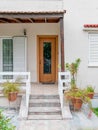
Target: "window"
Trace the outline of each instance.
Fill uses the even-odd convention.
[[[3,52],[2,50],[3,55],[2,53],[3,57],[2,59],[3,61],[3,65],[2,68],[3,66],[3,71],[6,72],[11,71],[12,73],[13,69],[13,43],[12,39],[3,39],[2,42],[2,48]],[[13,77],[11,76],[6,75],[2,77],[5,79],[6,77],[6,79],[10,79]]]
[[[98,34],[91,34],[90,32],[89,37],[89,64],[87,65],[92,66],[98,66]]]
[[[9,71],[13,71],[13,43],[12,39],[3,39],[2,43],[3,41],[3,44],[2,48],[3,46],[2,50],[4,51],[2,51],[3,55],[2,53],[3,57],[3,70],[4,72]]]
[[[26,53],[27,55],[26,50],[26,37],[23,36],[22,38],[22,36],[18,37],[19,36],[11,38],[10,37],[8,38],[4,37],[6,38],[0,38],[0,72],[25,72],[26,70]]]

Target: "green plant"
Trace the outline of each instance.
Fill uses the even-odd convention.
[[[78,97],[82,99],[84,95],[83,91],[79,89],[79,90],[74,93],[74,97],[77,98]]]
[[[94,95],[94,87],[93,89],[92,85],[88,85],[85,90],[86,95],[90,98],[92,99]]]
[[[92,108],[92,110],[98,117],[98,108]]]
[[[78,59],[74,60],[76,61],[71,63],[72,64],[66,63],[66,69],[70,71],[71,75],[71,86],[72,88],[76,88],[76,81],[78,69],[81,61],[79,57]]]
[[[65,95],[67,97],[67,96],[72,97],[70,98],[71,101],[71,98],[80,98],[82,100],[83,103],[89,103],[90,102],[90,98],[86,95],[85,90],[83,90],[78,88],[78,89],[75,90],[75,89],[70,89],[67,93],[65,93]],[[69,99],[68,100],[69,100]]]
[[[94,87],[93,89],[92,85],[88,85],[86,89],[87,92],[94,92]]]
[[[71,88],[70,90],[64,93],[65,97],[65,101],[70,101],[68,102],[72,104],[74,109],[76,110],[80,110],[80,108],[81,108],[83,103],[87,104],[86,103],[88,104],[91,109],[92,107],[91,100],[90,99],[86,93],[84,89],[80,89],[80,88],[75,89]]]
[[[0,110],[0,130],[15,130],[16,127],[14,126],[10,123],[10,119],[5,117],[2,113],[2,110]]]
[[[14,81],[16,82],[12,82],[8,81],[4,82],[1,86],[3,87],[3,92],[6,97],[8,97],[9,93],[12,92],[17,92],[17,94],[20,90],[20,80],[22,79],[18,78]]]
[[[11,92],[19,92],[20,88],[19,90],[19,84],[17,83],[13,83],[8,81],[2,84],[3,90],[4,95],[8,97],[8,94]]]

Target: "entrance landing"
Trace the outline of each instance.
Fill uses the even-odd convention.
[[[39,83],[41,84],[32,84],[31,87],[32,85],[31,90],[31,95],[58,95],[58,85],[56,84],[43,84]]]

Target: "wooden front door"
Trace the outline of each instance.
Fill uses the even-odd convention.
[[[39,82],[46,83],[55,83],[56,81],[56,38],[48,37],[41,37],[43,38],[39,38]]]

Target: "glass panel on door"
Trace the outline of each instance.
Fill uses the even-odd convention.
[[[42,73],[46,74],[50,74],[51,72],[51,43],[49,42],[44,42],[43,47],[43,56],[44,58],[43,63],[44,61],[44,66],[42,67],[44,67],[43,71],[45,71]]]

